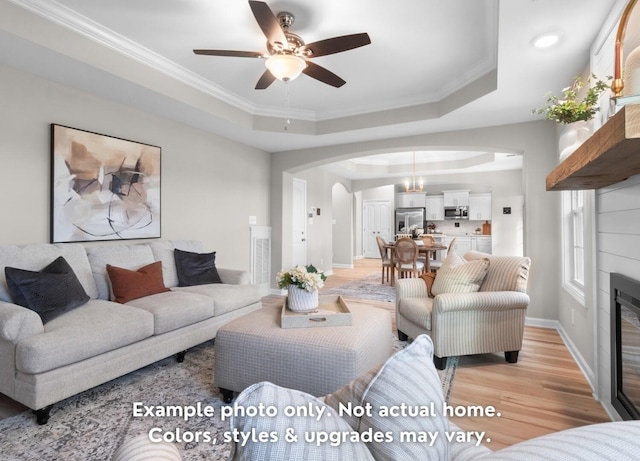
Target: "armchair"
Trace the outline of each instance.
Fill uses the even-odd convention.
[[[441,293],[433,297],[429,297],[429,290],[424,280],[420,278],[398,280],[396,284],[396,321],[399,339],[416,338],[422,333],[430,336],[434,345],[434,363],[438,369],[445,369],[447,357],[495,352],[504,352],[506,361],[516,364],[522,344],[526,312],[530,297],[526,294],[530,257],[508,257],[498,256],[472,251],[463,256],[468,261],[489,258],[489,266],[485,277],[477,292],[455,293]]]

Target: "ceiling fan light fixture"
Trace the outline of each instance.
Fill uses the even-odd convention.
[[[266,61],[265,64],[267,68],[276,79],[286,82],[292,81],[297,78],[307,66],[306,62],[303,58],[289,54],[278,54],[270,56]]]

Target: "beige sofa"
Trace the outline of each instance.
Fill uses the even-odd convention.
[[[447,357],[496,352],[504,352],[507,362],[516,363],[522,344],[526,312],[529,302],[527,291],[528,274],[531,261],[529,257],[517,257],[495,256],[471,250],[463,256],[467,262],[489,259],[488,268],[477,290],[472,292],[444,292],[430,298],[425,281],[420,278],[397,280],[396,285],[396,319],[399,339],[403,340],[425,334],[432,338],[434,345],[434,362],[437,368],[445,369]],[[440,271],[446,271],[447,260],[457,256],[450,251],[436,278],[441,276]],[[459,284],[451,290],[461,289]],[[459,276],[464,279],[465,274]]]
[[[250,274],[245,271],[217,268],[223,283],[179,287],[174,257],[174,248],[195,253],[203,252],[202,243],[194,241],[153,241],[138,244],[83,245],[79,244],[40,244],[0,247],[0,392],[36,411],[38,423],[43,424],[47,422],[52,404],[174,354],[181,360],[185,350],[215,337],[218,328],[231,320],[261,307],[258,288],[250,284]],[[32,310],[12,303],[5,275],[5,266],[38,271],[60,255],[67,261],[90,299],[84,304],[44,324],[39,315]],[[171,290],[132,300],[124,304],[112,302],[106,264],[134,270],[161,260],[164,283]]]

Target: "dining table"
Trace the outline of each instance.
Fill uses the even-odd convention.
[[[446,250],[447,246],[436,242],[428,244],[421,240],[415,240],[418,248],[418,252],[425,255],[425,273],[430,271],[430,260],[436,251]],[[395,241],[385,243],[384,247],[389,253],[391,264],[391,271],[390,282],[391,286],[395,286],[395,274],[396,270],[395,263]]]

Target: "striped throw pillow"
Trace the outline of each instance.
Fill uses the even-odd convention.
[[[453,251],[449,251],[432,285],[431,291],[434,296],[444,293],[463,293],[478,292],[488,272],[490,261],[486,258],[468,262],[459,256]]]

